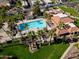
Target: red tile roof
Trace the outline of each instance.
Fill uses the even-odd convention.
[[[71,27],[67,30],[71,33],[78,31],[79,31],[79,28],[77,27]]]
[[[60,35],[64,34],[69,33],[66,29],[61,29],[58,34]]]
[[[74,20],[70,18],[66,17],[68,18],[64,18],[60,20],[64,23],[67,23],[74,22]]]
[[[59,25],[60,21],[61,21],[59,16],[55,16],[51,17],[51,18],[54,23],[54,24]]]
[[[58,29],[57,27],[57,31],[56,34],[61,35],[68,33],[71,33],[79,31],[79,28],[77,27],[69,27],[71,28],[62,29]]]

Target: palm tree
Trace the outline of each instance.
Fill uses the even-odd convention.
[[[3,24],[4,23],[0,22],[0,30],[2,28]]]
[[[41,13],[39,3],[39,1],[37,0],[32,8],[32,10],[35,16],[36,15],[40,15]]]
[[[9,2],[12,8],[13,7],[21,8],[22,6],[21,0],[9,0]]]
[[[52,22],[51,17],[53,17],[49,14],[45,12],[44,11],[43,15],[46,19],[47,17],[47,22],[50,23]]]
[[[12,36],[13,38],[13,36],[14,31],[13,26],[17,25],[14,23],[18,20],[16,19],[23,20],[24,20],[23,14],[21,13],[17,13],[19,14],[16,14],[8,16],[8,22],[10,30],[11,33],[10,33]],[[22,39],[24,39],[23,34],[22,36],[21,30],[18,29],[19,34],[20,32],[21,38],[20,42],[22,43]],[[25,26],[26,26],[26,25],[25,24]]]
[[[13,36],[13,30],[14,32],[13,26],[15,26],[15,23],[17,19],[23,20],[24,18],[23,19],[23,14],[19,13],[17,14],[16,14],[8,16],[8,22],[11,33]],[[18,30],[20,33],[21,34],[21,31],[19,30]],[[22,36],[23,39],[23,36],[21,35]]]
[[[55,30],[49,30],[50,41],[54,38],[55,34]]]
[[[16,3],[16,5],[15,6],[19,8],[23,7],[22,6],[22,4],[20,0],[17,0]]]
[[[8,21],[8,17],[6,13],[6,11],[10,8],[6,6],[7,7],[4,6],[2,7],[0,7],[0,28],[4,30],[3,31],[11,38],[9,39],[13,39],[11,37],[7,32],[8,31],[4,31],[6,30],[2,27],[4,22],[7,21]]]
[[[14,28],[16,25],[15,23],[18,18],[22,20],[23,20],[23,19],[21,14],[16,14],[8,16],[7,15],[8,20],[6,21],[8,22],[10,31],[9,32],[13,39],[13,35],[15,33],[12,31],[15,31]],[[18,30],[19,31],[22,38],[23,38],[23,35],[22,37],[21,32],[22,31]]]
[[[43,16],[46,18],[48,18],[48,14],[45,12],[44,11]]]
[[[41,39],[42,37],[43,40],[48,39],[50,39],[50,44],[51,42],[51,41],[55,34],[55,30],[49,30],[43,29],[45,30],[40,30],[37,32],[38,36],[38,39]]]
[[[51,3],[56,3],[58,1],[56,0],[50,0],[53,2]]]
[[[46,42],[46,38],[47,40],[49,36],[48,34],[48,31],[46,30],[40,30],[36,33],[38,34],[38,39],[40,39],[40,41],[42,41],[43,44],[45,40]]]
[[[41,39],[42,36],[44,31],[42,30],[38,30],[37,34],[39,39]]]
[[[33,39],[32,38],[33,33],[31,32],[30,31],[27,35],[28,38],[29,36],[29,39]]]
[[[22,13],[18,13],[17,15],[17,19],[18,18],[23,21],[24,19],[24,15]]]
[[[44,11],[43,16],[49,20],[51,20],[51,15],[45,12]]]
[[[24,40],[24,37],[22,33],[21,34],[21,30],[18,30],[21,36],[20,43],[24,43],[21,41]]]
[[[9,27],[10,31],[9,32],[12,37],[13,37],[13,32],[14,34],[13,30],[14,31],[13,27],[14,29],[16,19],[16,15],[11,15],[6,17],[8,17],[7,23],[8,22]]]
[[[59,29],[63,29],[64,25],[63,21],[62,23],[61,21],[60,24],[58,26]]]
[[[2,28],[3,23],[8,20],[7,17],[8,19],[6,12],[8,9],[8,7],[2,6],[4,7],[0,7],[0,28],[1,28],[6,32],[4,29],[5,28]],[[9,36],[9,35],[8,34],[8,36]]]
[[[36,37],[36,35],[34,31],[31,31],[26,35],[32,40],[33,37]]]
[[[6,7],[2,6],[4,7],[0,7],[0,19],[2,22],[6,21],[6,16],[7,18],[6,14],[6,10],[7,12]]]
[[[27,37],[30,37],[28,39],[30,40],[29,47],[30,52],[32,52],[32,53],[36,51],[37,51],[37,47],[36,43],[37,37],[36,33],[34,31],[30,31],[27,35]]]

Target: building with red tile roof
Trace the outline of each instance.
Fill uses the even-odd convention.
[[[79,31],[79,28],[77,27],[72,27],[68,28],[65,28],[61,29],[57,28],[56,33],[58,35],[64,35],[70,33],[74,33]]]
[[[70,18],[66,17],[67,18],[62,18],[61,21],[65,24],[66,23],[70,23],[74,22],[74,20]]]
[[[52,18],[51,16],[52,22],[55,22],[53,23],[57,26],[60,24],[61,20],[59,16],[53,16]]]
[[[79,29],[75,24],[74,26],[74,22],[73,24],[74,20],[68,17],[64,17],[62,18],[58,16],[55,16],[51,17],[51,19],[52,21],[56,27],[56,34],[58,35],[62,35],[70,33],[78,32],[79,30]],[[61,29],[56,26],[59,26],[61,22],[64,24],[64,27]]]
[[[79,28],[77,27],[71,27],[68,29],[66,29],[70,32],[68,33],[73,33],[79,31]]]

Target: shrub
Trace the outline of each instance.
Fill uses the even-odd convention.
[[[58,44],[61,43],[62,43],[62,39],[58,38],[54,39],[54,42]]]
[[[79,40],[77,38],[73,38],[73,42],[77,42]]]
[[[49,42],[45,41],[43,42],[45,43],[41,43],[41,46],[45,46],[49,44]]]
[[[4,51],[2,50],[4,49],[0,48],[0,52]]]

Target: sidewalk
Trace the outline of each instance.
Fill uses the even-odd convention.
[[[6,32],[3,31],[5,30],[0,29],[0,36],[2,36],[1,40],[0,38],[0,43],[4,43],[4,42],[12,40],[6,33]]]
[[[61,57],[60,59],[64,59],[66,55],[71,49],[75,43],[71,43],[70,45]]]

